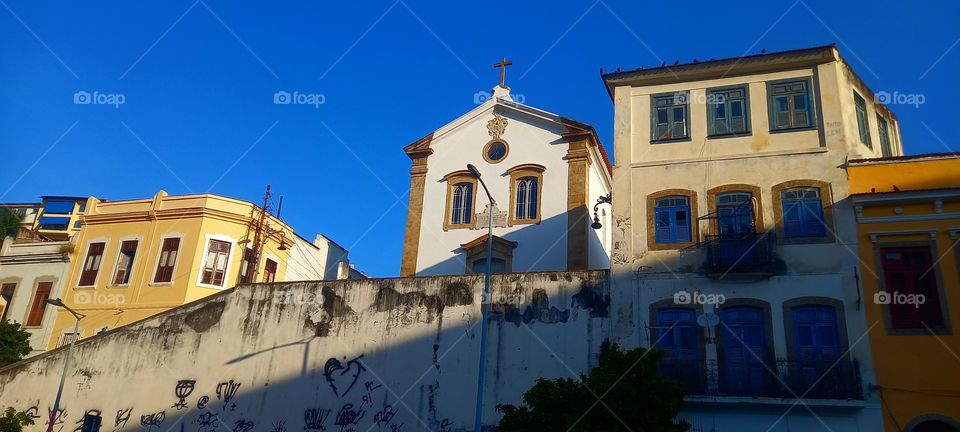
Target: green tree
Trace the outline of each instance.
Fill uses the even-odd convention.
[[[511,405],[498,405],[497,410],[503,414],[498,431],[505,432],[549,431],[622,431],[627,430],[651,432],[684,432],[689,430],[690,424],[677,418],[683,399],[683,389],[681,384],[660,374],[657,367],[662,353],[641,348],[623,352],[618,345],[605,343],[601,349],[598,366],[576,380],[567,378],[548,380],[541,378],[523,397],[523,404],[519,407]]]
[[[0,432],[22,432],[24,426],[32,425],[35,422],[24,412],[18,412],[14,407],[9,407],[3,412],[3,416],[0,416]]]
[[[4,320],[0,322],[0,367],[14,363],[20,360],[26,355],[30,353],[32,349],[29,343],[30,333],[24,330],[19,323],[12,322],[8,320]]]
[[[15,212],[8,208],[0,208],[0,248],[3,245],[7,237],[16,237],[23,220],[23,216]]]

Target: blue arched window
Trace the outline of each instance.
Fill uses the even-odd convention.
[[[453,200],[451,210],[451,224],[469,224],[472,218],[473,192],[473,185],[470,183],[455,184],[452,196]]]
[[[761,395],[769,389],[768,353],[766,346],[764,311],[760,307],[744,306],[721,308],[723,358],[723,374],[721,382],[725,393],[736,395],[753,396]]]
[[[657,199],[655,208],[656,240],[657,243],[679,243],[691,241],[691,222],[689,198],[682,196],[673,196]]]
[[[813,187],[785,189],[781,194],[784,233],[784,237],[821,237],[826,235],[826,226],[824,221],[823,206],[820,189]]]
[[[754,220],[753,195],[749,192],[730,192],[717,195],[716,202],[718,225],[718,234],[724,235],[731,234],[746,234],[754,232]]]
[[[657,311],[655,347],[663,351],[664,355],[661,361],[661,370],[664,374],[685,384],[687,393],[692,394],[706,389],[701,384],[699,371],[702,367],[700,363],[699,343],[697,335],[698,328],[694,310],[683,308],[665,308]]]
[[[523,177],[517,181],[515,213],[515,219],[520,220],[537,219],[538,205],[538,179],[534,177]]]

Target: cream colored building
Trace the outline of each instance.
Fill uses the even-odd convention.
[[[0,252],[0,299],[2,299],[0,318],[20,323],[31,336],[29,340],[32,350],[31,355],[43,352],[50,337],[55,317],[45,303],[46,298],[56,298],[62,295],[70,265],[70,255],[71,245],[69,241],[40,241],[35,239],[7,237]]]
[[[870,386],[875,381],[859,279],[862,269],[856,255],[857,239],[844,164],[849,159],[902,154],[898,122],[891,111],[879,103],[834,46],[821,47],[604,74],[603,78],[614,104],[615,157],[613,202],[614,232],[612,260],[614,316],[630,318],[614,322],[614,336],[627,346],[654,346],[665,351],[663,370],[683,382],[689,395],[682,415],[697,427],[718,432],[750,430],[813,430],[825,424],[834,430],[881,430],[879,401]]]

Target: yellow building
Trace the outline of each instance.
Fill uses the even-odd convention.
[[[77,337],[87,337],[104,330],[121,326],[210,295],[243,282],[264,282],[324,278],[332,258],[342,268],[346,260],[346,251],[334,258],[319,256],[321,248],[298,237],[289,226],[269,213],[264,217],[260,238],[262,251],[257,258],[253,251],[260,214],[260,207],[248,202],[210,194],[171,196],[160,190],[152,199],[105,201],[91,198],[87,201],[81,229],[73,241],[74,248],[62,298],[67,306],[85,315],[76,330],[74,316],[59,307],[47,347],[52,349]]]
[[[960,431],[960,313],[960,250],[957,246],[960,229],[960,161],[952,154],[924,155],[849,161],[847,168],[852,200],[856,213],[859,254],[863,263],[862,282],[864,305],[868,325],[875,325],[870,332],[878,391],[881,398],[886,431]]]

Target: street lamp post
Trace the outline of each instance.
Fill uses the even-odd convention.
[[[475,432],[481,432],[482,428],[482,418],[484,386],[487,331],[487,320],[490,297],[491,277],[492,268],[493,220],[493,210],[495,202],[490,193],[478,170],[472,164],[468,164],[467,168],[470,173],[482,186],[488,198],[489,205],[488,214],[488,235],[486,247],[486,261],[483,294],[481,298],[481,332],[478,374],[477,391],[475,414]]]
[[[73,351],[75,342],[79,339],[79,325],[80,321],[85,315],[79,313],[73,310],[64,304],[60,298],[55,299],[47,299],[45,302],[51,305],[64,308],[76,318],[76,321],[74,329],[75,335],[69,346],[64,362],[64,366],[54,404],[50,414],[47,432],[52,432],[56,417],[59,410],[60,402],[65,381]]]

